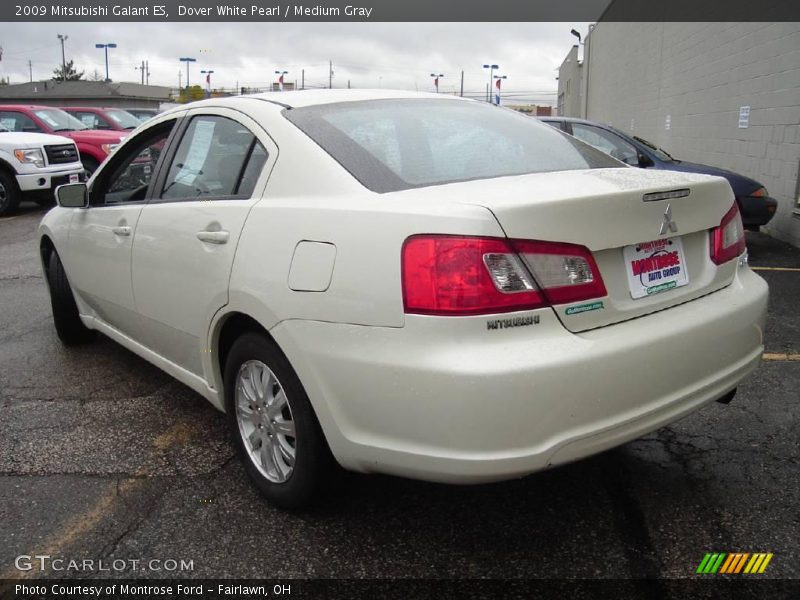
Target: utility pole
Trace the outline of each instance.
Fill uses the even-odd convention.
[[[332,89],[332,80],[333,74],[332,65],[332,61],[329,61],[329,89]]]
[[[180,69],[178,73],[179,81],[179,87],[178,85],[179,90],[182,89],[182,72]]]
[[[30,59],[28,62],[29,68],[29,72],[30,82],[34,81],[33,80],[32,73],[32,62]]]
[[[461,73],[461,77],[460,96],[462,96],[463,98],[464,92],[464,72],[462,69]]]
[[[147,85],[149,85],[149,78],[150,74],[149,67],[149,60],[147,61],[145,61],[145,65],[146,81]]]
[[[141,71],[141,82],[143,86],[145,82],[145,61],[142,61],[140,69]]]
[[[305,90],[304,85],[304,69],[302,69],[301,72],[301,89]]]
[[[60,40],[62,52],[62,81],[66,81],[66,72],[65,49],[65,42],[68,38],[68,35],[57,34],[58,39]]]
[[[350,89],[351,89],[351,87],[350,80],[348,80],[347,84],[347,88]]]

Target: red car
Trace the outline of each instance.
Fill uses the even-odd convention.
[[[124,110],[116,108],[86,107],[74,107],[70,106],[61,108],[75,117],[85,125],[91,129],[121,131],[130,131],[136,128],[142,122],[130,113]]]
[[[55,107],[32,105],[0,105],[0,125],[11,131],[35,132],[61,135],[75,140],[87,178],[99,165],[127,134],[121,131],[92,130],[65,111]]]

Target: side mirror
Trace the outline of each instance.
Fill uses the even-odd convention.
[[[638,156],[638,166],[641,168],[645,168],[652,167],[654,164],[652,160],[643,153],[639,151]]]
[[[62,184],[56,188],[55,194],[56,200],[59,206],[69,208],[84,208],[88,206],[88,190],[85,183]]]

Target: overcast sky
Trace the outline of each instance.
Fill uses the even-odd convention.
[[[465,95],[484,94],[489,75],[481,65],[490,62],[501,65],[500,73],[508,76],[502,91],[508,100],[555,104],[557,69],[576,38],[569,33],[573,27],[585,35],[588,23],[116,23],[0,23],[0,45],[3,49],[0,75],[16,83],[29,80],[28,60],[32,61],[34,81],[49,78],[62,59],[57,33],[68,35],[65,56],[88,75],[105,72],[103,51],[94,47],[95,43],[115,42],[118,47],[109,51],[110,78],[115,81],[140,81],[140,71],[133,69],[144,60],[149,60],[151,84],[177,86],[179,70],[185,80],[186,66],[178,60],[182,55],[197,58],[190,68],[190,83],[201,83],[200,69],[213,70],[213,87],[264,87],[275,80],[274,70],[289,70],[286,80],[299,82],[304,68],[306,87],[327,86],[329,60],[333,62],[334,87],[370,87],[434,90],[430,73],[443,73],[439,91],[450,92],[459,90],[461,70],[465,72]]]

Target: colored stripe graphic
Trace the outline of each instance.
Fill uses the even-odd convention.
[[[703,559],[696,569],[696,573],[701,574],[751,574],[764,573],[767,566],[773,557],[773,553],[706,553]]]
[[[705,574],[716,573],[726,555],[725,553],[707,553],[695,572]]]
[[[773,553],[767,553],[767,554],[758,571],[758,573],[764,573],[765,570],[767,566],[771,560],[773,556]]]

